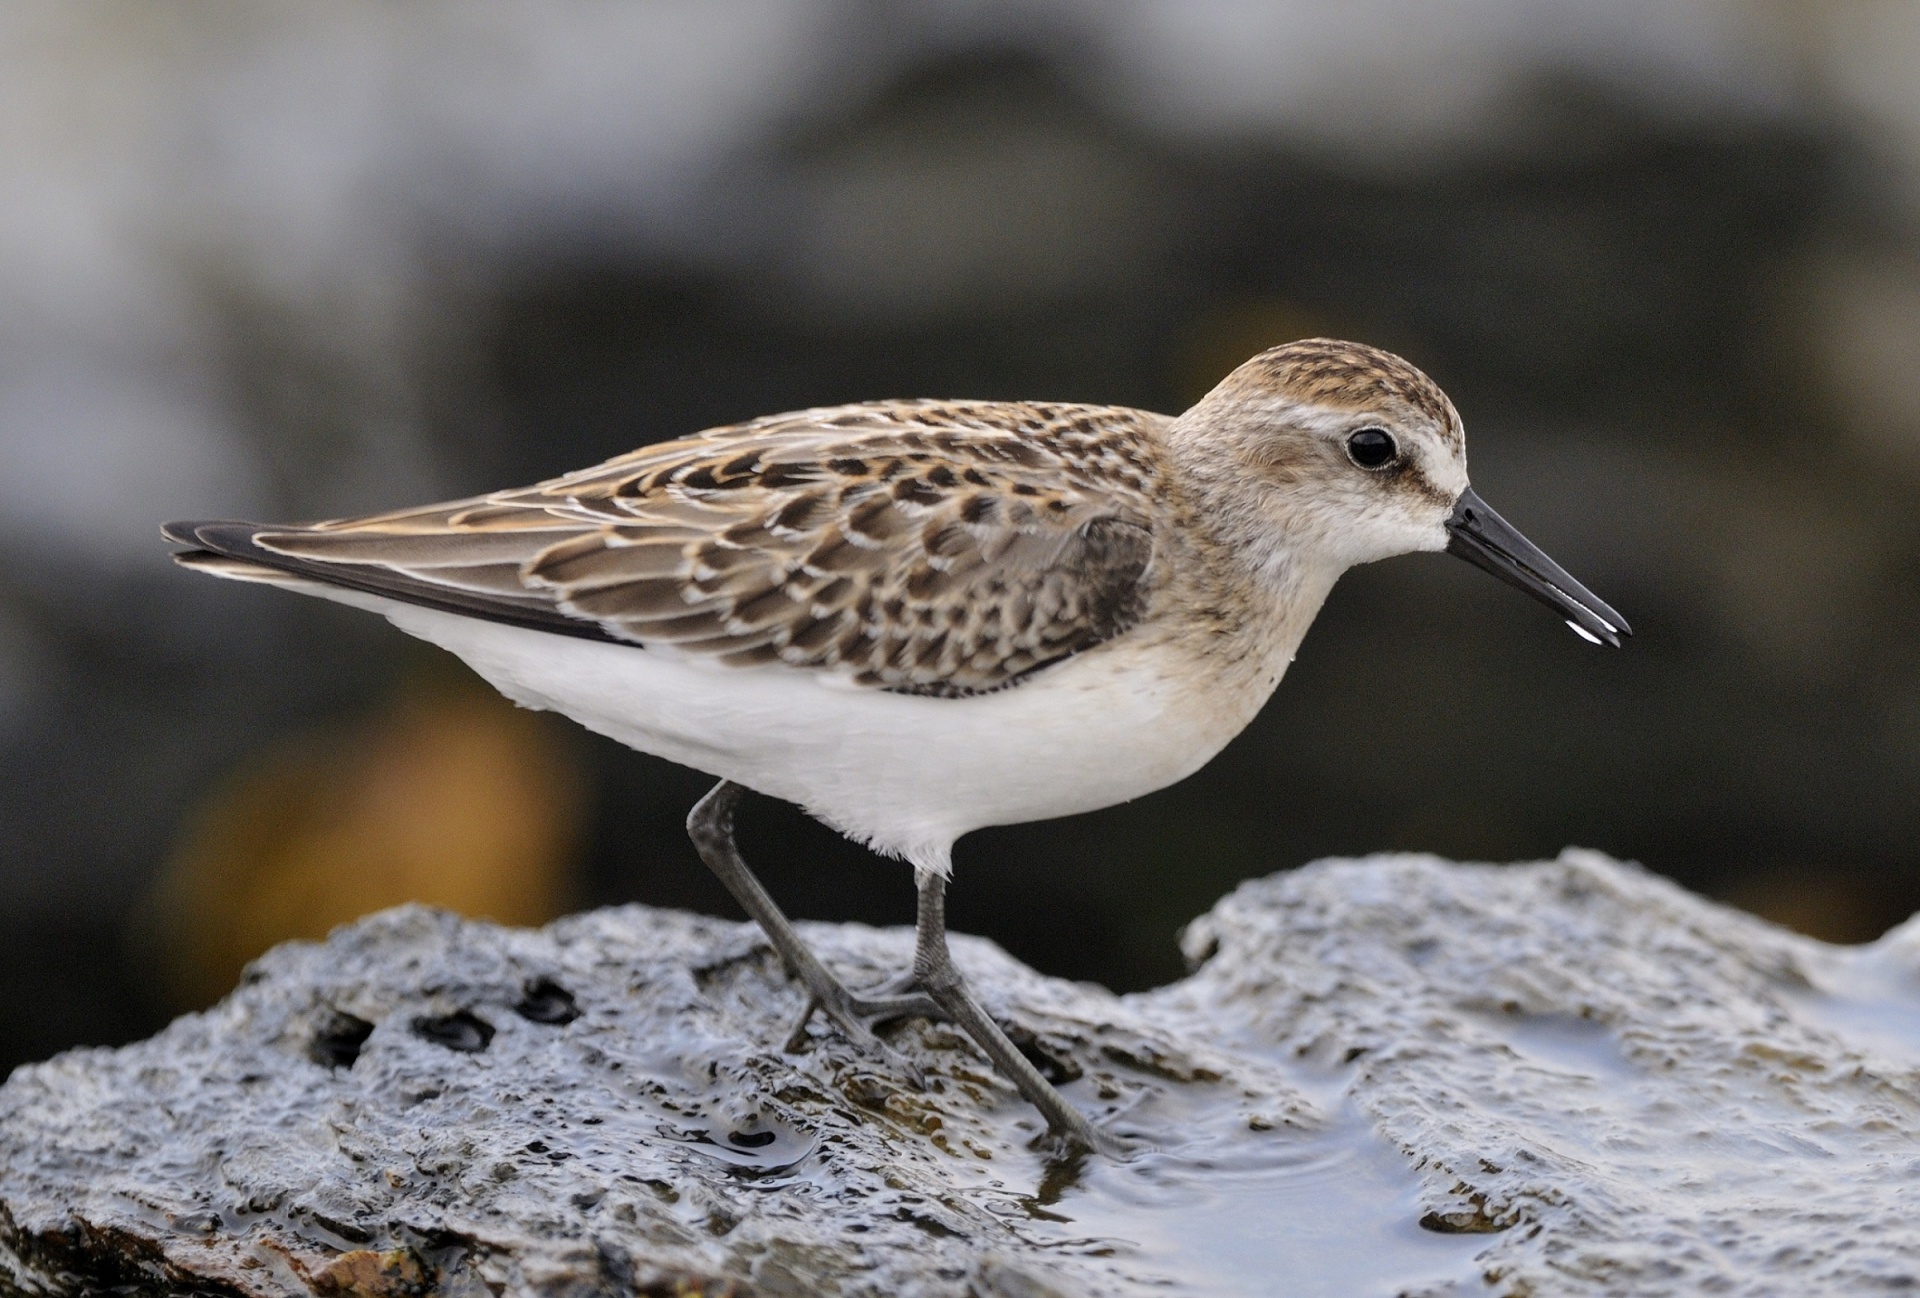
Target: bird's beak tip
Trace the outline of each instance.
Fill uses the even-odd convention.
[[[1578,635],[1592,643],[1620,648],[1634,632],[1624,618],[1577,581],[1484,503],[1470,487],[1461,496],[1446,524],[1448,535],[1447,551],[1471,562],[1553,608]]]

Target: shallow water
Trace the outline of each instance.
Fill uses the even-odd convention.
[[[1305,1140],[1295,1132],[1263,1143],[1240,1139],[1238,1147],[1202,1140],[1176,1151],[1142,1155],[1124,1164],[1104,1163],[1090,1170],[1082,1187],[1064,1196],[1054,1210],[1070,1220],[1057,1226],[1062,1245],[1092,1237],[1176,1278],[1183,1290],[1212,1294],[1333,1296],[1392,1295],[1414,1285],[1478,1285],[1474,1257],[1490,1244],[1486,1236],[1437,1234],[1418,1227],[1417,1180],[1404,1159],[1379,1138],[1359,1115],[1348,1110],[1331,1128]]]
[[[1843,952],[1828,972],[1823,990],[1799,999],[1798,1008],[1815,1023],[1837,1034],[1854,1047],[1886,1058],[1906,1067],[1920,1068],[1920,986],[1884,942]]]
[[[1057,1254],[1115,1258],[1131,1277],[1157,1276],[1171,1294],[1362,1298],[1408,1290],[1480,1292],[1477,1256],[1493,1242],[1487,1235],[1442,1234],[1420,1228],[1419,1179],[1409,1164],[1344,1097],[1346,1075],[1302,1068],[1296,1082],[1333,1119],[1317,1130],[1251,1127],[1247,1112],[1203,1086],[1165,1092],[1125,1126],[1149,1137],[1155,1145],[1124,1160],[1090,1158],[1061,1189],[1032,1193],[1037,1180],[985,1180],[965,1192],[1034,1246]]]
[[[1600,1023],[1569,1014],[1489,1016],[1485,1024],[1523,1058],[1553,1070],[1602,1081],[1632,1079],[1638,1073],[1624,1057],[1612,1032]]]

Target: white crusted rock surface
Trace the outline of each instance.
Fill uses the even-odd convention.
[[[0,1293],[421,1294],[1110,1295],[1183,1294],[1852,1294],[1920,1288],[1920,923],[1862,949],[1831,948],[1691,896],[1645,872],[1584,852],[1534,866],[1457,866],[1418,856],[1327,862],[1245,885],[1188,930],[1193,977],[1128,998],[1040,977],[979,940],[956,943],[977,992],[1091,1114],[1143,1144],[1127,1162],[1049,1163],[1031,1148],[1038,1120],[954,1031],[911,1021],[888,1034],[929,1076],[920,1092],[820,1030],[805,1054],[777,1051],[802,1000],[749,927],[637,907],[576,916],[539,931],[508,930],[410,906],[268,954],[224,1003],[126,1049],[76,1051],[17,1071],[0,1091]],[[854,986],[880,982],[908,962],[910,933],[813,925],[808,935]]]

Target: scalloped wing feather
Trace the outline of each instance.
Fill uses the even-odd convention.
[[[864,404],[771,416],[650,447],[536,486],[448,504],[254,534],[255,544],[323,578],[330,567],[378,569],[384,582],[407,582],[421,603],[458,594],[461,612],[492,596],[517,614],[533,599],[609,638],[742,664],[769,663],[832,671],[862,685],[915,693],[961,696],[1004,688],[1034,670],[1121,634],[1143,617],[1153,582],[1152,498],[1162,484],[1157,435],[1165,417],[1116,407],[920,401]]]

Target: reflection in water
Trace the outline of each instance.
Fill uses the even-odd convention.
[[[771,1174],[792,1169],[815,1151],[817,1143],[814,1137],[786,1123],[762,1115],[738,1128],[726,1124],[718,1128],[661,1126],[658,1133],[662,1138],[684,1144],[695,1151],[746,1174]]]
[[[1066,1220],[1059,1224],[1035,1223],[1030,1234],[1057,1234],[1063,1247],[1110,1245],[1180,1280],[1181,1291],[1214,1294],[1268,1294],[1352,1296],[1396,1294],[1415,1284],[1467,1283],[1478,1274],[1472,1259],[1490,1243],[1483,1235],[1433,1233],[1419,1228],[1418,1179],[1403,1159],[1349,1109],[1329,1128],[1312,1139],[1250,1137],[1248,1132],[1204,1132],[1175,1149],[1140,1156],[1124,1165],[1104,1162],[1090,1169],[1082,1190],[1064,1197],[1055,1210]]]
[[[1288,1068],[1289,1080],[1335,1118],[1314,1129],[1271,1127],[1208,1084],[1154,1088],[1121,1126],[1152,1144],[1124,1161],[1096,1157],[1064,1170],[1035,1164],[1030,1174],[1007,1176],[1006,1164],[987,1165],[965,1196],[994,1214],[1026,1243],[1065,1255],[1112,1259],[1132,1277],[1157,1276],[1168,1294],[1340,1296],[1395,1295],[1416,1287],[1435,1292],[1479,1288],[1477,1256],[1493,1242],[1486,1234],[1440,1233],[1422,1228],[1418,1173],[1342,1096],[1346,1075]],[[1079,1103],[1091,1102],[1088,1085],[1080,1081],[1063,1089]]]

